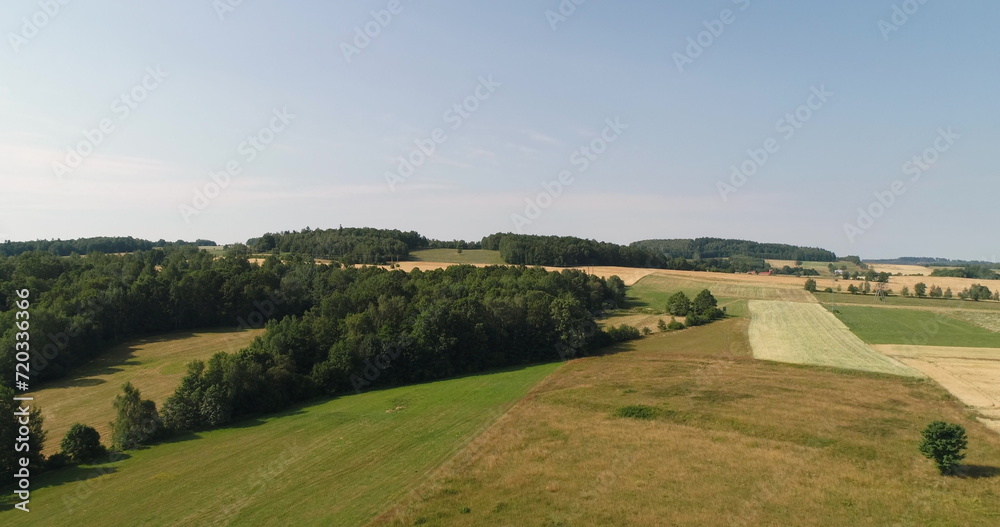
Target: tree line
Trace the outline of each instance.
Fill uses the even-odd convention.
[[[191,245],[196,246],[202,246],[217,245],[213,241],[200,239],[193,242],[187,242],[181,239],[174,242],[168,242],[162,239],[156,242],[130,237],[95,237],[70,240],[5,241],[0,244],[0,256],[15,256],[29,252],[40,251],[46,252],[56,256],[69,256],[73,254],[87,254],[92,252],[107,253],[124,253],[140,251],[146,251],[156,248]]]
[[[764,259],[774,259],[804,261],[816,261],[833,262],[838,260],[836,254],[824,249],[783,244],[765,243],[734,239],[706,238],[691,239],[656,239],[633,242],[631,246],[660,253],[669,258],[703,259],[720,258],[727,258],[735,256],[746,256]]]
[[[405,260],[411,250],[428,246],[428,240],[417,232],[368,228],[311,229],[307,227],[301,231],[287,231],[276,233],[266,233],[260,237],[249,239],[246,245],[258,253],[290,253],[309,256],[314,258],[335,260],[345,264],[384,264],[395,261]]]

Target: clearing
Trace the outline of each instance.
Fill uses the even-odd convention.
[[[126,382],[130,382],[141,391],[143,398],[153,400],[159,408],[174,391],[186,372],[186,365],[196,359],[206,360],[218,352],[235,352],[246,346],[257,336],[263,333],[263,329],[246,331],[218,330],[185,331],[131,341],[111,348],[94,360],[76,370],[70,378],[45,383],[41,389],[33,392],[34,401],[42,410],[47,438],[44,451],[49,456],[59,449],[59,444],[65,434],[73,424],[84,423],[97,429],[104,443],[110,443],[110,422],[114,420],[113,399],[121,393],[121,386]]]
[[[916,377],[921,376],[918,372],[895,360],[878,353],[856,336],[832,314],[820,305],[779,301],[768,301],[752,300],[750,304],[751,320],[749,334],[754,356],[758,359],[799,364],[806,364]]]

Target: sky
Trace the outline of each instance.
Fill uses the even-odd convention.
[[[417,231],[430,238],[475,240],[495,232],[568,235],[621,243],[651,238],[723,237],[815,246],[868,258],[929,256],[998,261],[997,225],[1000,57],[1000,3],[986,0],[851,0],[823,2],[745,0],[677,1],[533,0],[423,2],[412,0],[337,1],[185,0],[142,2],[19,0],[4,3],[0,25],[0,241],[108,236],[240,242],[267,232],[356,225]]]

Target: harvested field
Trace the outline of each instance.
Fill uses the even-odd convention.
[[[968,348],[896,345],[880,345],[874,347],[879,351],[919,370],[933,379],[964,403],[976,409],[982,416],[980,420],[1000,433],[1000,350],[993,348]]]
[[[947,314],[958,319],[966,321],[993,332],[1000,333],[1000,312],[987,312],[977,311],[958,310],[954,311],[949,311]]]
[[[752,300],[750,304],[751,320],[749,335],[755,358],[772,361],[814,365],[874,372],[913,377],[921,377],[920,373],[901,363],[875,351],[856,336],[832,314],[818,304]]]

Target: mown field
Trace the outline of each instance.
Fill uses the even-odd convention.
[[[747,355],[746,319],[732,319],[693,329],[658,335],[616,348],[620,353],[572,361],[542,382],[528,397],[435,475],[420,491],[374,521],[377,526],[600,526],[837,525],[962,526],[995,525],[1000,515],[1000,436],[988,431],[940,387],[927,380],[755,361]],[[917,450],[921,428],[937,418],[960,423],[968,428],[971,448],[960,478],[943,478]],[[651,419],[616,418],[615,412],[628,404],[652,407]]]
[[[429,472],[446,460],[560,365],[550,364],[355,395],[233,425],[224,429],[185,436],[146,449],[129,452],[129,458],[97,467],[88,465],[34,477],[31,514],[13,510],[8,500],[0,514],[0,524],[53,527],[158,526],[348,526],[362,525],[426,481]]]
[[[891,309],[863,306],[842,306],[828,306],[834,314],[861,339],[871,344],[906,344],[939,346],[1000,348],[1000,334],[969,322],[952,317],[943,313],[920,310],[902,309]]]
[[[920,377],[919,372],[877,352],[856,336],[834,316],[820,305],[777,301],[766,301],[752,300],[750,304],[751,319],[749,337],[754,356],[759,359],[797,364],[805,364],[906,376]]]
[[[802,302],[815,302],[816,300],[806,290],[782,284],[775,284],[770,286],[752,282],[747,282],[712,280],[714,273],[704,273],[705,279],[699,279],[675,275],[664,270],[641,279],[629,288],[630,307],[651,310],[657,313],[664,313],[667,300],[672,294],[680,291],[692,298],[705,289],[709,289],[717,299],[720,307],[734,308],[735,312],[729,314],[745,314],[745,308],[735,304],[745,304],[746,299],[763,299],[786,300]],[[734,275],[724,275],[728,278]]]
[[[423,249],[410,252],[410,260],[413,261],[453,263],[458,264],[477,264],[500,265],[504,264],[499,251],[483,250],[471,250],[465,249],[460,253],[453,249]]]
[[[59,450],[59,443],[72,424],[81,423],[97,428],[106,443],[110,440],[110,422],[114,420],[113,400],[121,391],[121,386],[126,382],[131,382],[141,391],[143,398],[153,400],[159,406],[174,392],[186,371],[186,364],[197,359],[206,360],[217,352],[235,352],[249,344],[262,330],[239,331],[225,330],[203,330],[192,332],[181,332],[133,341],[114,347],[78,370],[72,378],[46,383],[33,393],[36,404],[43,410],[44,426],[47,431],[46,454],[50,455]]]

